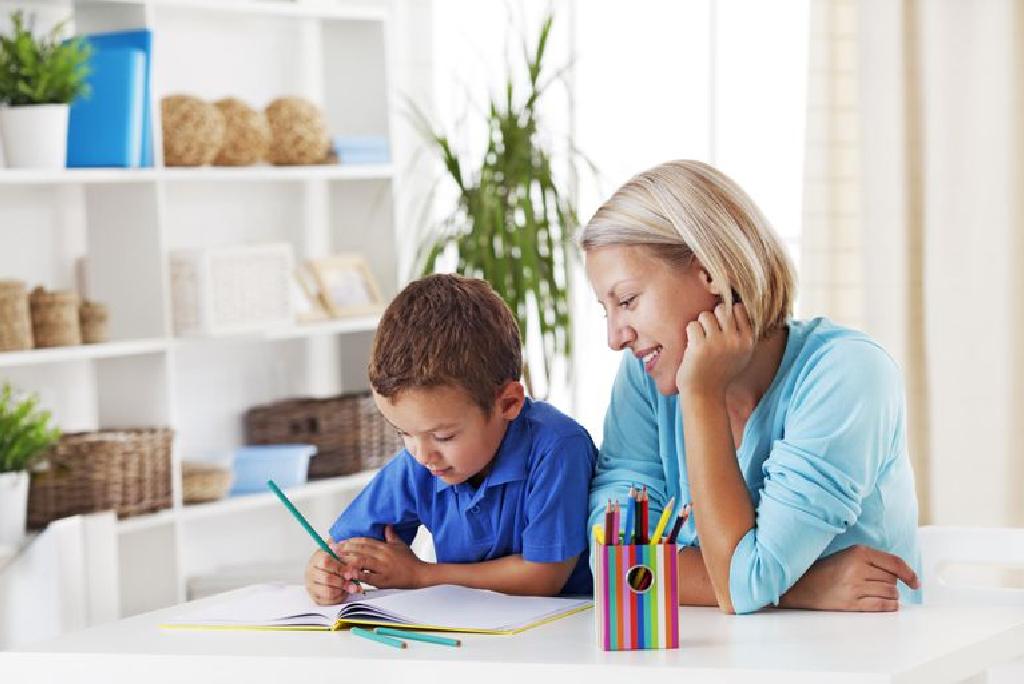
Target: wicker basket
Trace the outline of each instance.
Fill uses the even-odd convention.
[[[86,344],[102,343],[108,341],[108,311],[106,305],[86,300],[79,306],[79,314],[82,342]]]
[[[401,440],[376,409],[369,392],[361,392],[321,399],[302,398],[286,400],[250,409],[245,415],[245,431],[247,444],[307,443],[317,446],[317,453],[310,461],[308,478],[315,479],[349,474],[359,470],[379,467],[388,461],[402,446]]]
[[[33,347],[32,326],[29,310],[29,302],[25,284],[21,281],[9,280],[0,280],[0,352],[29,350]]]
[[[79,314],[79,298],[76,293],[69,291],[55,291],[49,292],[40,287],[36,287],[29,297],[33,339],[36,348],[42,348],[80,345],[81,341]]]
[[[33,529],[43,528],[51,521],[72,515],[113,509],[122,518],[167,508],[172,504],[171,481],[171,459],[173,431],[167,428],[138,428],[66,434],[47,454],[43,466],[32,473],[28,506],[28,526]]]
[[[224,498],[230,489],[232,481],[232,472],[230,468],[206,463],[183,462],[182,467],[182,481],[183,503],[188,504],[204,503]]]

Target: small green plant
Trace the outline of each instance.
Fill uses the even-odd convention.
[[[26,26],[24,14],[19,10],[11,13],[12,34],[0,37],[0,103],[15,106],[46,104],[68,104],[77,98],[88,94],[88,85],[85,80],[89,73],[87,62],[91,52],[90,46],[79,38],[63,41],[60,37],[65,22],[61,22],[48,33],[37,38],[33,34],[31,26]]]
[[[60,438],[62,432],[56,427],[51,425],[51,415],[49,411],[37,410],[38,400],[37,395],[17,396],[10,383],[5,383],[0,391],[0,472],[14,472],[27,470],[33,461]]]

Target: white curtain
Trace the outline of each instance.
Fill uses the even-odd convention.
[[[821,313],[865,329],[886,345],[903,367],[907,383],[910,443],[918,484],[923,523],[1024,526],[1024,235],[1024,194],[1021,186],[1024,155],[1024,8],[1012,0],[961,1],[813,0],[801,306],[805,315]]]

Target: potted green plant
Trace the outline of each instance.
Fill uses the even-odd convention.
[[[10,167],[61,168],[65,167],[69,104],[87,92],[89,46],[80,39],[61,41],[64,21],[42,36],[34,37],[31,26],[26,26],[23,12],[15,11],[10,14],[11,33],[0,37],[0,137],[3,143],[5,163]]]
[[[23,396],[16,394],[10,383],[4,383],[0,396],[0,546],[15,546],[25,534],[29,478],[28,469],[36,459],[61,437],[60,430],[52,425],[50,411],[38,410],[38,397],[34,395]]]
[[[574,255],[572,236],[579,223],[571,193],[557,182],[552,163],[553,154],[539,134],[538,103],[549,86],[560,78],[567,66],[549,75],[544,68],[544,58],[554,17],[545,17],[535,48],[523,45],[527,90],[521,98],[517,98],[514,75],[510,73],[505,80],[503,98],[491,98],[486,116],[488,140],[481,160],[471,160],[455,152],[450,138],[432,126],[423,112],[411,104],[413,120],[432,149],[441,157],[446,174],[458,192],[457,206],[444,221],[427,226],[419,248],[417,263],[421,274],[435,273],[440,261],[454,254],[457,260],[456,269],[460,274],[486,279],[511,308],[518,322],[525,349],[540,348],[543,369],[532,368],[527,353],[523,379],[532,395],[537,379],[541,379],[549,392],[556,359],[562,359],[567,374],[571,372],[572,331],[570,272]],[[568,155],[567,168],[575,164],[575,155]],[[539,335],[539,345],[530,345],[533,334]]]

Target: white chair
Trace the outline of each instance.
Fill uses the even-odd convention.
[[[1024,606],[1024,588],[1017,588],[958,583],[949,575],[953,566],[984,566],[988,568],[1024,568],[1024,529],[1010,528],[983,528],[926,526],[919,529],[919,542],[921,558],[922,601],[927,604],[964,603]],[[1019,684],[1024,681],[1024,658],[989,668],[983,681],[989,684]]]
[[[73,516],[53,522],[0,570],[0,650],[29,644],[119,618],[119,576],[116,520],[112,512]]]

